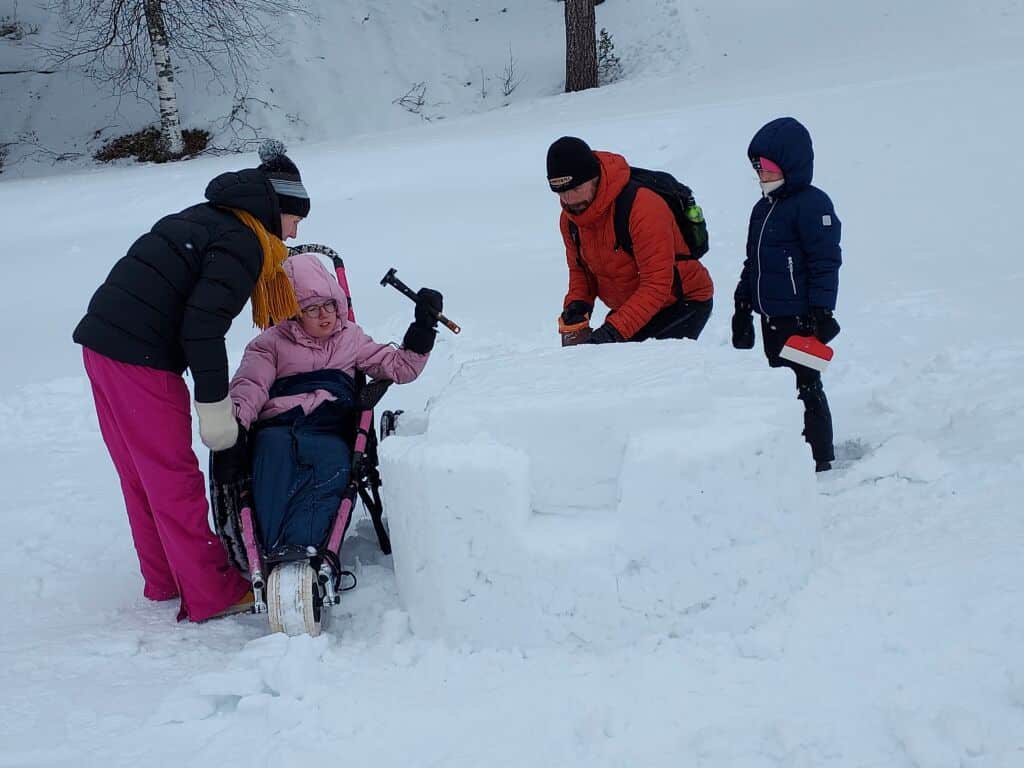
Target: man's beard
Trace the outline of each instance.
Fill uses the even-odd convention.
[[[562,206],[566,212],[572,215],[580,215],[591,205],[592,201],[588,201],[570,205],[563,203]]]

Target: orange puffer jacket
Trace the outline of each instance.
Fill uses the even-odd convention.
[[[617,247],[613,221],[615,199],[628,183],[630,175],[629,165],[622,155],[595,151],[601,167],[601,176],[595,200],[581,215],[571,215],[563,210],[560,223],[569,271],[569,287],[563,307],[578,299],[592,304],[597,297],[612,310],[607,320],[625,339],[630,339],[653,318],[656,313],[679,300],[674,290],[675,271],[679,273],[684,300],[705,301],[713,297],[713,284],[707,269],[697,260],[676,261],[676,254],[689,255],[689,250],[667,204],[653,191],[642,188],[638,190],[630,215],[629,223],[635,257]],[[578,262],[577,249],[568,230],[570,220],[576,224],[580,234],[582,265]]]

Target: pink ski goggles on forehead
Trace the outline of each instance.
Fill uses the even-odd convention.
[[[755,171],[767,171],[782,174],[783,172],[780,166],[766,157],[758,157],[754,158],[750,158]]]

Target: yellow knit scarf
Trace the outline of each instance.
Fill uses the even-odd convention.
[[[261,272],[254,286],[251,296],[253,322],[256,327],[264,330],[272,325],[297,315],[300,310],[293,288],[283,268],[283,263],[288,256],[288,248],[279,238],[268,232],[260,221],[244,210],[233,208],[229,209],[258,237],[263,253],[263,259]]]

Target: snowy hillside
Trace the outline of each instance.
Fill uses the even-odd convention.
[[[936,3],[925,19],[914,4],[861,3],[854,11],[794,0],[750,10],[744,2],[716,2],[713,9],[667,1],[606,0],[598,23],[607,23],[638,76],[615,87],[564,97],[558,91],[560,5],[529,0],[530,24],[516,23],[530,89],[507,109],[427,123],[390,106],[399,81],[422,77],[412,63],[384,87],[368,62],[353,86],[363,89],[359,110],[326,98],[335,78],[300,80],[294,103],[317,104],[292,154],[313,197],[299,240],[330,243],[345,255],[361,325],[378,340],[401,338],[411,306],[377,281],[391,265],[411,285],[443,290],[459,337],[444,333],[422,379],[388,394],[387,408],[405,408],[411,433],[385,442],[384,473],[396,538],[396,558],[380,557],[367,520],[353,525],[342,559],[359,577],[330,633],[316,639],[269,636],[258,617],[175,624],[175,606],[145,602],[117,481],[97,426],[72,329],[111,264],[160,215],[196,201],[209,178],[254,156],[0,181],[5,285],[0,476],[0,766],[293,765],[333,761],[372,765],[1017,768],[1024,764],[1024,343],[1014,314],[1022,292],[1016,185],[1024,169],[1020,151],[1024,9],[1019,2]],[[544,153],[551,139],[573,132],[634,162],[673,170],[694,187],[710,223],[713,249],[704,259],[716,283],[716,309],[699,343],[559,350],[554,323],[566,285],[556,206],[544,180]],[[844,224],[836,361],[825,375],[837,431],[839,468],[817,477],[799,441],[789,375],[729,346],[731,297],[757,192],[744,151],[755,129],[775,115],[794,114],[816,139],[816,182],[830,193]],[[734,610],[663,614],[664,601],[623,630],[622,611],[663,595],[665,579],[680,578],[677,609],[719,573],[740,574],[759,596]],[[429,46],[404,13],[427,14],[455,3],[371,3],[393,26],[375,32],[397,52]],[[505,53],[504,33],[469,41],[454,21],[442,38],[453,58],[433,61],[440,73]],[[494,591],[453,603],[454,589],[493,567]],[[497,494],[494,468],[539,466]],[[625,597],[605,609],[593,596],[627,575]],[[243,316],[229,336],[234,365],[252,332]],[[799,524],[788,536],[774,499],[785,494]],[[757,447],[808,460],[758,464]],[[715,488],[724,501],[720,517],[694,487]],[[708,564],[703,584],[683,581],[688,563]],[[478,509],[480,517],[429,515],[431,508]],[[479,110],[467,91],[449,117]],[[673,503],[702,504],[702,526]],[[524,552],[542,570],[508,571]],[[621,395],[627,405],[610,415],[607,400]]]
[[[493,0],[416,0],[387,0],[361,4],[331,0],[310,0],[310,16],[283,17],[273,22],[280,44],[275,55],[250,64],[243,103],[236,100],[231,82],[212,79],[208,72],[181,62],[178,80],[183,126],[211,130],[213,147],[237,146],[269,134],[290,142],[315,141],[390,130],[488,109],[559,92],[563,59],[562,6],[550,0],[527,0],[515,4]],[[41,148],[64,153],[92,153],[107,139],[156,122],[155,98],[113,97],[107,87],[85,80],[78,70],[68,72],[0,76],[2,90],[0,140],[22,143],[11,148],[8,173],[44,173],[53,161]],[[19,41],[0,40],[0,70],[17,71],[37,66],[40,54],[34,48],[52,41],[64,26],[60,18],[21,2],[18,17],[29,29],[38,30]],[[394,103],[411,92],[410,101],[422,96],[422,104],[404,106]],[[227,118],[236,106],[241,107],[233,121]],[[27,153],[29,163],[17,162]]]
[[[375,0],[361,4],[335,0],[308,0],[311,16],[273,19],[281,45],[275,55],[253,62],[246,72],[245,101],[238,102],[231,83],[180,61],[178,83],[183,126],[210,130],[214,147],[252,146],[256,137],[276,136],[290,143],[335,140],[403,128],[526,103],[561,92],[564,82],[563,5],[553,0]],[[627,80],[670,75],[675,79],[662,98],[664,108],[686,107],[708,97],[718,102],[759,92],[775,93],[809,85],[827,87],[1016,57],[1023,36],[1020,3],[1008,0],[971,4],[946,2],[929,4],[927,13],[915,2],[867,2],[845,5],[796,1],[750,4],[742,0],[701,3],[686,0],[609,0],[597,7],[597,25],[610,31]],[[0,144],[9,144],[4,178],[53,172],[92,164],[91,155],[107,140],[157,122],[154,96],[114,96],[106,86],[85,79],[79,69],[40,75],[27,70],[48,69],[38,48],[51,45],[66,23],[36,2],[0,2],[0,19],[16,19],[29,34],[0,38]],[[396,103],[417,86],[423,86],[423,106],[407,109]],[[516,86],[506,96],[505,80]]]

